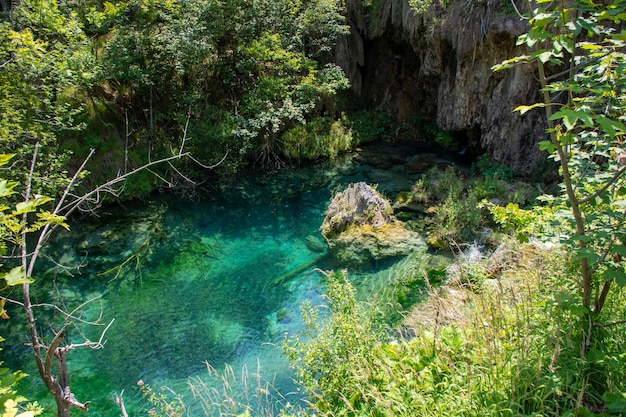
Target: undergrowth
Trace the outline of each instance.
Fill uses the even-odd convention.
[[[625,410],[626,368],[624,324],[619,322],[626,312],[623,294],[613,300],[609,321],[613,324],[596,333],[599,339],[593,345],[605,347],[580,353],[579,313],[576,306],[575,286],[561,252],[536,244],[504,243],[488,256],[461,256],[455,266],[450,268],[448,285],[431,291],[430,299],[407,318],[403,334],[407,334],[406,326],[410,326],[415,337],[407,338],[388,332],[381,336],[375,312],[355,302],[351,285],[343,271],[329,274],[329,285],[342,288],[329,293],[330,316],[323,327],[312,326],[313,336],[306,341],[296,340],[287,345],[301,382],[310,394],[312,409],[320,416],[507,416],[529,415],[560,416],[616,415]],[[304,310],[307,317],[316,313],[311,307]]]

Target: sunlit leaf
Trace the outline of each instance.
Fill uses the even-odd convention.
[[[585,127],[591,127],[594,125],[593,120],[588,112],[582,111],[578,111],[566,108],[562,108],[551,116],[551,120],[557,120],[561,119],[567,130],[572,130],[577,124],[578,120],[582,121]]]
[[[625,41],[626,41],[626,30],[623,29],[621,32],[613,34],[610,35],[610,38],[614,40]]]
[[[3,166],[8,163],[10,159],[15,155],[12,154],[0,154],[0,166]]]
[[[534,103],[536,104],[528,105],[521,105],[515,108],[513,112],[520,112],[521,115],[523,115],[529,111],[535,108],[543,108],[545,107],[545,103]]]
[[[14,268],[3,276],[2,277],[6,282],[8,286],[13,286],[25,284],[29,284],[35,281],[32,278],[25,276],[25,270],[20,266]]]
[[[0,197],[4,197],[10,195],[14,193],[13,189],[17,184],[14,182],[10,182],[6,180],[0,180]]]

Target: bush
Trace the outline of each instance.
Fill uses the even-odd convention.
[[[351,130],[344,124],[344,120],[334,120],[328,117],[318,117],[305,124],[299,124],[286,131],[282,136],[281,152],[286,156],[290,158],[312,160],[322,157],[328,157],[332,158],[343,152],[348,150],[354,145],[354,138]]]
[[[370,399],[363,390],[362,372],[372,363],[378,351],[377,347],[383,335],[377,310],[368,308],[356,302],[356,290],[348,281],[346,271],[326,272],[329,315],[322,320],[319,309],[305,303],[302,310],[307,331],[300,337],[296,336],[285,342],[284,349],[290,360],[300,383],[309,395],[314,410],[322,416],[341,415],[355,415],[357,410],[370,409],[376,415]]]
[[[309,330],[306,342],[295,338],[286,347],[303,386],[311,396],[315,412],[322,416],[508,416],[531,415],[555,416],[574,415],[616,415],[624,411],[624,393],[626,386],[626,337],[619,319],[626,315],[625,293],[612,302],[610,317],[616,321],[594,333],[608,349],[601,352],[593,350],[581,356],[580,343],[582,336],[578,323],[581,318],[568,268],[559,250],[548,250],[540,245],[520,245],[510,240],[488,256],[466,258],[449,271],[450,285],[431,292],[431,297],[406,319],[404,327],[412,327],[415,337],[393,339],[381,329],[375,312],[355,302],[354,291],[344,272],[329,274],[329,316],[318,326],[317,310],[307,306],[304,310]],[[480,285],[481,291],[466,291],[466,271],[472,271],[472,285]],[[430,317],[428,323],[418,320],[423,313]]]
[[[427,211],[429,215],[424,222],[428,234],[427,243],[432,247],[439,249],[448,249],[450,244],[471,241],[477,238],[482,229],[486,224],[486,218],[478,204],[480,200],[474,187],[466,188],[462,174],[451,167],[444,171],[434,168],[427,172],[422,180],[418,182],[412,191],[414,195],[423,197],[430,206]]]
[[[384,112],[371,110],[364,110],[346,115],[346,123],[351,129],[355,138],[355,144],[370,142],[378,140],[384,140],[389,139],[392,135],[392,123],[388,115]]]

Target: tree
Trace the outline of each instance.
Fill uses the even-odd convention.
[[[103,50],[100,80],[117,92],[117,101],[128,108],[137,126],[148,126],[142,137],[153,138],[159,129],[178,128],[177,124],[191,114],[190,130],[193,141],[190,145],[195,154],[209,161],[216,157],[210,152],[215,149],[230,151],[226,164],[235,167],[245,164],[249,158],[260,161],[265,165],[273,165],[279,152],[280,135],[293,124],[304,123],[314,112],[323,112],[323,105],[339,91],[348,87],[347,79],[337,66],[323,63],[323,58],[331,49],[337,36],[346,32],[341,2],[335,0],[289,1],[181,1],[158,2],[143,0],[116,3],[115,7],[102,7],[102,14],[118,17],[119,24],[110,26],[108,18],[92,19],[103,22],[101,31],[108,31],[110,39]]]
[[[61,150],[58,140],[59,136],[79,131],[85,126],[76,119],[83,110],[82,102],[76,99],[78,92],[90,85],[95,65],[85,36],[74,19],[61,13],[56,0],[33,0],[21,2],[12,9],[10,20],[0,22],[0,145],[2,152],[14,154],[11,170],[5,173],[6,178],[25,185],[29,170],[29,161],[35,143],[39,143],[39,160],[35,172],[45,172],[45,176],[37,174],[31,178],[34,193],[55,197],[58,189],[69,180],[64,172],[69,155]]]
[[[57,412],[59,417],[69,417],[73,407],[87,411],[89,402],[79,402],[72,393],[66,359],[68,353],[79,348],[99,349],[104,346],[102,342],[105,332],[114,322],[102,323],[99,318],[94,321],[88,321],[82,318],[80,312],[92,300],[88,300],[71,311],[62,305],[43,303],[33,305],[30,295],[30,285],[34,282],[33,277],[38,258],[55,228],[59,226],[67,228],[66,217],[78,210],[94,210],[102,203],[104,194],[120,194],[125,180],[143,170],[147,170],[156,165],[192,156],[183,152],[184,136],[179,153],[151,162],[125,174],[118,176],[86,193],[80,194],[75,193],[76,183],[83,173],[88,161],[94,153],[94,149],[75,173],[57,200],[44,196],[33,194],[31,185],[38,155],[39,145],[35,145],[27,183],[21,195],[23,200],[12,207],[4,202],[14,191],[18,184],[0,179],[0,257],[19,260],[19,264],[0,276],[5,281],[7,286],[22,286],[21,300],[0,296],[1,307],[8,302],[21,306],[25,311],[34,358],[40,376],[57,403]],[[61,328],[51,328],[52,336],[50,341],[46,341],[46,334],[37,325],[37,312],[40,308],[51,309],[60,316]],[[90,341],[79,328],[78,324],[93,326],[105,326],[98,341]],[[72,329],[76,329],[81,341],[77,343],[72,342],[68,335]],[[9,161],[12,155],[0,155],[0,166]],[[54,375],[52,365],[56,362],[59,375]],[[34,244],[27,243],[31,238]],[[52,207],[48,211],[44,207]]]
[[[545,198],[560,208],[569,229],[563,235],[563,243],[570,251],[578,269],[583,325],[583,353],[591,347],[592,332],[613,285],[626,286],[623,258],[626,254],[626,235],[624,225],[626,217],[626,151],[624,147],[626,112],[626,31],[622,28],[626,18],[626,1],[596,2],[586,0],[556,2],[540,0],[534,10],[529,2],[529,31],[518,38],[518,45],[526,45],[529,54],[512,58],[493,68],[499,70],[519,64],[536,65],[542,96],[538,102],[515,108],[523,114],[537,108],[543,108],[547,117],[549,139],[540,143],[540,147],[558,162],[561,179],[562,195]]]

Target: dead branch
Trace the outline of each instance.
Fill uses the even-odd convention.
[[[48,390],[57,402],[58,417],[69,417],[72,407],[87,411],[89,402],[79,402],[70,390],[66,356],[71,350],[83,348],[99,349],[104,347],[104,336],[115,320],[109,322],[102,332],[98,341],[94,343],[82,333],[76,324],[101,325],[102,314],[94,321],[84,320],[80,312],[90,303],[99,297],[87,301],[72,310],[68,310],[62,303],[59,305],[46,303],[32,304],[29,284],[22,284],[23,303],[0,296],[0,300],[8,301],[23,307],[26,315],[32,349],[38,371]],[[166,163],[187,180],[170,162],[187,157],[198,163],[189,153],[184,151],[189,121],[188,117],[180,149],[172,156],[149,162],[129,172],[119,173],[112,179],[83,194],[76,193],[74,189],[87,164],[95,153],[95,149],[91,150],[62,192],[52,211],[53,215],[66,217],[78,210],[93,210],[102,203],[104,194],[120,195],[125,180],[143,170],[149,170],[156,165]],[[52,232],[59,224],[48,223],[41,228],[33,249],[29,252],[25,244],[28,231],[26,225],[21,233],[20,252],[21,263],[26,278],[32,276],[37,260]],[[64,324],[60,331],[56,332],[49,345],[43,344],[43,337],[36,326],[35,307],[49,307],[62,315]],[[32,187],[39,146],[36,142],[34,150],[24,197],[25,202],[31,201]],[[62,346],[61,344],[70,326],[78,331],[83,341],[79,343],[72,343]],[[52,362],[56,360],[59,377],[52,376]],[[118,402],[124,415],[123,403],[120,395]],[[28,224],[26,213],[23,218],[24,225]],[[55,262],[57,266],[65,267]]]
[[[118,406],[120,408],[121,414],[122,412],[121,417],[128,417],[128,416],[123,399],[124,390],[122,390],[119,395],[118,395],[114,393],[113,395],[114,401]]]

